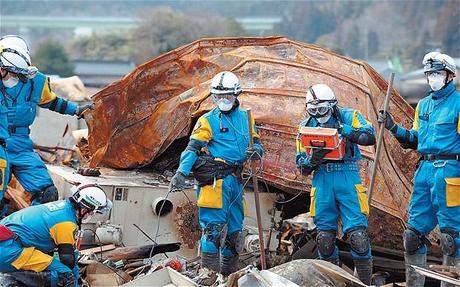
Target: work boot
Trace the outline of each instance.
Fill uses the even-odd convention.
[[[366,285],[370,285],[371,281],[373,266],[373,262],[372,258],[369,258],[365,259],[354,259],[354,264],[358,278]]]
[[[449,266],[455,266],[455,261],[456,261],[455,257],[451,256],[443,255],[443,258],[442,265]],[[441,281],[441,287],[453,287],[456,285],[448,283],[443,281]]]
[[[207,269],[215,271],[219,273],[220,269],[220,254],[218,253],[213,253],[201,252],[201,268],[207,268]]]
[[[406,287],[419,287],[424,286],[425,280],[425,276],[422,275],[416,272],[410,265],[414,265],[419,267],[426,268],[426,254],[408,254],[406,251],[404,254],[405,259],[406,281]]]
[[[235,256],[223,256],[222,259],[221,272],[220,272],[223,276],[227,276],[237,271],[238,270],[238,266],[239,256],[237,255]]]

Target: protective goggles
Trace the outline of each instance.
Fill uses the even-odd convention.
[[[313,117],[320,117],[324,116],[330,111],[331,111],[334,105],[333,103],[327,102],[321,102],[323,103],[315,104],[311,103],[307,103],[306,106],[307,113]]]
[[[445,76],[445,74],[444,70],[440,70],[436,71],[433,71],[425,72],[425,74],[427,77],[436,75],[439,76]]]
[[[216,94],[212,93],[211,95],[212,95],[214,101],[219,101],[217,100],[225,99],[231,101],[232,101],[237,97],[233,94]]]
[[[38,71],[38,69],[34,66],[30,66],[26,69],[24,69],[12,66],[7,66],[3,65],[0,61],[0,68],[10,73],[18,75],[22,75],[30,79],[34,77]]]
[[[425,73],[430,72],[432,72],[444,70],[446,69],[446,64],[445,64],[438,60],[432,59],[428,59],[425,64],[424,67],[424,71]]]

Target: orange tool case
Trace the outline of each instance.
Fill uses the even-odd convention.
[[[345,149],[346,139],[339,136],[337,129],[317,127],[302,127],[300,131],[302,143],[305,148],[308,155],[310,155],[312,151],[312,148],[322,148],[331,150],[331,152],[327,153],[324,158],[331,160],[341,160],[345,154]]]

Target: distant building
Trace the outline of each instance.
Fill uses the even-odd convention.
[[[135,63],[128,61],[113,61],[91,60],[76,60],[73,62],[75,66],[74,74],[79,76],[82,81],[86,87],[102,87],[107,85],[115,81],[119,80],[129,73],[135,68]]]
[[[283,21],[283,17],[273,16],[267,16],[263,17],[239,17],[235,18],[236,22],[240,24],[243,28],[251,34],[257,36],[262,36],[273,29],[275,25]]]

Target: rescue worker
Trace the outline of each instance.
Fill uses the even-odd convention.
[[[297,145],[296,163],[303,173],[307,175],[313,172],[311,194],[310,214],[313,218],[318,230],[316,241],[320,259],[339,265],[339,253],[336,244],[338,225],[337,220],[340,215],[343,225],[343,232],[346,238],[350,238],[351,253],[359,279],[366,284],[370,284],[372,272],[372,261],[370,241],[367,233],[369,209],[365,186],[361,182],[357,161],[362,157],[358,145],[368,146],[375,144],[374,127],[356,110],[338,107],[336,97],[332,89],[324,84],[316,84],[309,88],[306,97],[306,104],[307,118],[301,122],[297,139]],[[337,129],[341,137],[346,139],[345,154],[342,160],[333,161],[323,159],[329,150],[318,148],[313,148],[311,155],[307,154],[301,140],[300,129],[303,127],[321,127]]]
[[[456,75],[456,67],[455,62],[450,56],[436,52],[432,52],[425,55],[423,62],[425,75],[431,90],[428,95],[417,103],[412,129],[408,130],[396,124],[389,113],[385,114],[380,110],[379,119],[400,143],[403,148],[416,149],[422,157],[414,177],[414,189],[410,199],[408,227],[403,234],[403,240],[405,251],[406,273],[406,286],[423,286],[425,278],[413,270],[410,265],[425,267],[428,241],[426,237],[438,223],[441,231],[441,238],[440,242],[443,254],[443,264],[460,267],[460,131],[460,94],[453,83],[453,79]],[[451,286],[443,283],[442,286]]]
[[[49,78],[39,72],[31,64],[28,47],[25,41],[18,36],[10,35],[0,39],[1,52],[0,57],[0,93],[7,108],[9,137],[6,141],[11,170],[24,189],[32,195],[32,205],[58,200],[58,192],[49,175],[45,165],[33,148],[33,143],[29,137],[30,128],[36,116],[37,106],[51,110],[62,114],[82,116],[87,109],[91,108],[91,104],[85,104],[77,107],[77,104],[59,97],[51,90]]]
[[[110,211],[111,204],[102,188],[95,184],[81,184],[69,199],[29,207],[16,212],[6,217],[0,221],[0,286],[77,286],[79,275],[79,269],[77,263],[78,252],[75,248],[75,233],[80,227],[81,221],[96,213],[101,213]],[[60,259],[52,256],[56,248]]]
[[[1,101],[0,106],[0,219],[2,214],[6,212],[7,206],[6,198],[4,196],[9,180],[9,175],[10,171],[9,162],[7,155],[6,148],[6,141],[9,135],[8,130],[8,125],[6,100],[5,97],[1,97],[0,100]],[[12,53],[7,50],[3,50],[0,43],[0,66],[2,62],[1,59],[1,55],[7,55]],[[8,81],[2,79],[0,86],[1,87],[5,86],[5,81],[8,85]]]
[[[217,107],[199,118],[194,128],[187,147],[181,155],[179,167],[170,184],[171,191],[176,191],[184,188],[185,178],[192,170],[198,183],[197,188],[197,204],[199,208],[199,220],[203,233],[200,242],[202,266],[227,276],[237,270],[239,255],[242,249],[244,239],[242,234],[244,213],[243,202],[243,186],[241,178],[242,164],[249,159],[261,159],[263,150],[253,121],[251,132],[254,138],[254,145],[250,149],[248,129],[247,113],[239,108],[238,95],[242,92],[239,80],[236,75],[231,72],[225,71],[217,74],[212,80],[210,94],[217,105]],[[207,148],[208,154],[202,152],[202,148]],[[222,264],[220,264],[220,253],[222,257]]]

